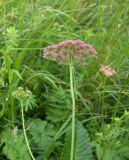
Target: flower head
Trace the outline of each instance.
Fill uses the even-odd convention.
[[[97,54],[96,50],[90,45],[89,44],[85,44],[83,41],[79,40],[67,40],[62,42],[61,42],[55,45],[49,46],[44,49],[44,54],[43,56],[44,58],[54,60],[61,64],[67,63],[67,62],[71,60],[71,59],[76,61],[78,63],[83,63],[85,59],[84,57],[89,55],[94,56],[98,55]]]
[[[117,73],[114,69],[112,69],[107,65],[100,67],[99,71],[101,72],[108,77],[110,77]]]

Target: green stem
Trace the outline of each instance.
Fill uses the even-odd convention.
[[[67,125],[70,121],[72,116],[71,115],[61,127],[57,133],[54,138],[54,142],[55,141],[59,138],[60,138],[60,137],[63,133],[63,131]]]
[[[15,108],[17,107],[14,107],[14,100],[11,96],[10,103],[11,101],[11,115],[12,125],[14,123],[16,115],[16,109]]]
[[[21,107],[22,117],[22,121],[23,131],[26,143],[27,147],[32,159],[35,160],[35,159],[30,148],[29,143],[27,137],[25,126],[24,115],[23,103],[21,101]]]
[[[75,147],[74,149],[75,143],[75,99],[74,92],[73,77],[73,66],[74,65],[70,64],[70,69],[69,67],[70,71],[70,86],[72,101],[72,131],[71,146],[71,153],[70,160],[74,160],[74,155]]]

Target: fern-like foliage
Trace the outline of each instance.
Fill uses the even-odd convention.
[[[57,131],[53,125],[51,124],[49,124],[45,121],[43,121],[39,119],[35,119],[34,121],[33,119],[30,129],[30,133],[34,142],[38,148],[40,148],[39,156],[43,158],[48,158],[51,153],[57,144],[58,143],[53,140],[55,139],[53,139],[57,132]]]
[[[45,97],[47,101],[47,105],[50,107],[47,107],[46,113],[47,115],[47,119],[52,121],[53,122],[59,122],[64,120],[69,117],[69,116],[71,113],[71,102],[70,95],[61,87],[59,87],[58,90],[54,90],[50,91],[49,92],[45,94]]]
[[[3,152],[10,160],[31,160],[30,155],[29,155],[27,147],[24,140],[24,137],[21,131],[21,133],[14,133],[14,131],[9,129],[5,131],[4,131],[1,138],[2,138],[2,141],[4,145]]]
[[[76,130],[76,143],[75,150],[74,159],[77,160],[93,160],[92,151],[91,145],[88,133],[86,129],[87,128],[84,128],[82,124],[80,123],[82,122],[77,121]],[[62,152],[60,159],[61,160],[68,160],[70,159],[71,143],[71,130],[68,130],[66,134],[65,145]]]

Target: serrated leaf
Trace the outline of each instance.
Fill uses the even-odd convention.
[[[9,130],[8,128],[8,130],[3,132],[2,136],[2,140],[4,144],[5,142],[5,145],[3,149],[4,154],[11,160],[31,160],[30,155],[29,155],[28,151],[24,138],[23,134],[21,133],[18,134],[16,138],[15,136],[12,131],[13,130]]]
[[[50,154],[53,150],[56,144],[56,143],[53,139],[55,135],[57,132],[57,131],[53,125],[51,124],[49,124],[45,121],[43,121],[39,119],[36,119],[32,121],[30,129],[30,134],[31,134],[34,141],[36,145],[40,148],[42,148],[43,154],[44,157],[46,157],[44,158],[49,157]]]
[[[47,103],[51,106],[49,107],[47,107],[46,111],[47,119],[52,121],[53,122],[57,122],[57,121],[59,122],[65,120],[71,113],[71,103],[70,96],[65,90],[64,91],[62,87],[59,87],[58,90],[53,90],[50,92],[44,95],[46,96],[43,96],[47,99]]]
[[[93,160],[92,157],[93,157],[92,154],[92,150],[90,141],[87,130],[83,126],[81,123],[82,122],[77,121],[76,132],[75,150],[75,154],[74,156],[75,160]],[[67,132],[69,133],[66,133],[65,145],[62,152],[60,159],[61,160],[68,160],[70,159],[71,145],[71,131],[71,130]]]

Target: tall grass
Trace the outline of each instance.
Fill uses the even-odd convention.
[[[129,34],[128,30],[129,20],[128,12],[129,8],[128,0],[80,0],[18,0],[1,0],[0,3],[0,63],[0,132],[1,136],[0,141],[0,159],[12,158],[11,151],[3,148],[6,144],[5,138],[3,138],[3,132],[18,125],[20,135],[21,133],[21,117],[20,106],[17,100],[11,94],[16,90],[18,86],[22,86],[31,90],[36,97],[37,101],[37,107],[25,113],[26,125],[30,140],[30,144],[34,155],[38,159],[44,158],[48,159],[53,158],[54,160],[62,157],[65,146],[63,142],[66,140],[66,145],[69,137],[67,131],[71,125],[69,120],[71,117],[71,105],[69,89],[69,70],[67,66],[60,67],[54,62],[42,60],[43,48],[49,45],[57,43],[63,40],[72,39],[80,39],[93,45],[98,52],[97,61],[91,58],[87,60],[87,65],[81,68],[77,68],[75,87],[76,91],[76,116],[79,121],[83,123],[84,128],[87,129],[90,138],[92,142],[93,154],[94,159],[114,159],[110,157],[106,157],[107,153],[111,153],[110,149],[112,145],[109,141],[113,139],[113,147],[118,141],[119,137],[111,138],[112,132],[118,134],[114,128],[118,127],[118,130],[123,130],[128,126],[126,120],[122,117],[129,108],[128,92],[129,72],[128,64],[129,62],[129,48],[128,44]],[[46,136],[50,141],[52,137],[56,137],[58,132],[58,138],[55,138],[50,146],[45,141],[42,145],[37,145],[35,140],[30,138],[36,136],[36,134],[29,132],[30,125],[41,122],[33,122],[33,120],[40,118],[42,122],[51,133],[49,137],[46,132],[43,138]],[[117,71],[117,75],[111,78],[107,78],[99,72],[99,67],[105,64],[109,65]],[[116,124],[116,116],[121,119],[122,124]],[[103,133],[103,137],[97,139],[98,133]],[[103,140],[108,140],[109,143],[104,144]],[[66,155],[62,160],[69,160]],[[100,152],[104,152],[106,154],[102,156]],[[125,146],[126,141],[123,137],[125,143],[121,145]],[[109,131],[107,125],[111,125]],[[43,155],[39,156],[43,149]],[[106,131],[110,135],[105,135]],[[106,146],[110,150],[106,151]],[[81,124],[77,123],[79,128]],[[63,135],[67,135],[65,139]],[[114,150],[119,150],[115,148]]]

